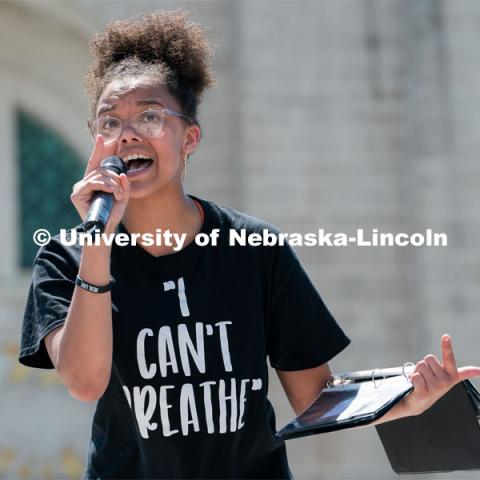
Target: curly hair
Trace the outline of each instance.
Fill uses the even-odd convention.
[[[104,89],[113,79],[141,75],[150,75],[156,77],[161,84],[165,84],[168,90],[178,102],[183,113],[189,116],[197,123],[197,109],[204,91],[216,83],[210,63],[212,55],[212,49],[203,29],[199,25],[188,22],[189,12],[183,9],[171,11],[160,11],[124,20],[119,20],[106,25],[104,32],[97,34],[89,43],[90,51],[94,59],[85,76],[85,89],[90,102],[90,114],[94,117],[99,99]]]

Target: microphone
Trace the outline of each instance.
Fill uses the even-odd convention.
[[[95,191],[92,197],[92,201],[85,221],[84,222],[84,231],[88,233],[97,232],[101,234],[103,233],[109,217],[114,201],[114,197],[113,193],[101,191]],[[102,160],[100,166],[105,169],[112,171],[118,174],[126,173],[128,169],[122,159],[117,156],[109,156]]]

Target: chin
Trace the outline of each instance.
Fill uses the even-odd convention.
[[[132,181],[130,193],[130,200],[139,200],[154,196],[162,192],[167,188],[167,184],[157,185],[147,184],[143,185],[140,183],[135,185]]]
[[[155,193],[155,190],[148,186],[136,185],[132,182],[130,189],[130,200],[137,200],[149,197],[150,196]]]

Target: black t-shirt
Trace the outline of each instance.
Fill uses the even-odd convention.
[[[155,258],[139,245],[113,246],[111,251],[113,352],[111,377],[104,395],[98,400],[94,416],[84,479],[189,478],[290,478],[285,443],[274,438],[276,426],[273,408],[267,397],[268,385],[267,355],[273,368],[288,371],[312,368],[329,361],[351,342],[329,312],[290,246],[231,246],[229,236],[230,230],[262,233],[263,229],[279,233],[272,225],[229,208],[191,196],[202,204],[205,215],[202,234],[221,229],[217,246],[199,246],[194,241],[176,253]],[[25,365],[40,368],[53,368],[43,340],[48,333],[65,322],[81,255],[81,246],[62,246],[58,235],[37,253],[23,323],[19,361]],[[117,231],[128,233],[122,223]]]

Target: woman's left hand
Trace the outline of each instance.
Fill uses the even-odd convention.
[[[456,384],[466,379],[476,377],[480,377],[480,367],[468,366],[457,368],[450,335],[442,335],[441,343],[442,353],[442,363],[439,362],[435,355],[429,354],[416,364],[414,372],[410,376],[414,389],[404,400],[404,407],[407,411],[409,415],[418,415],[424,412],[446,393]]]

